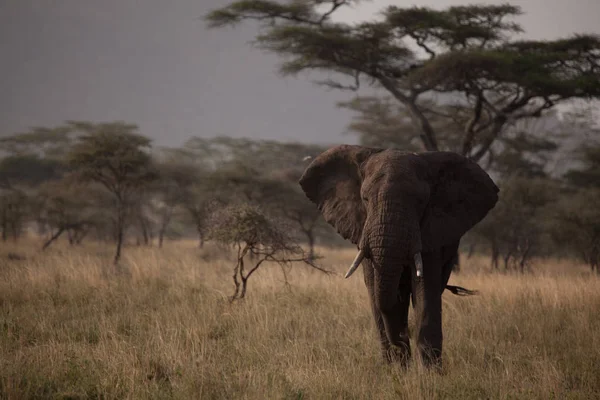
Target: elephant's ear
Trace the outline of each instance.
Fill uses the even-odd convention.
[[[430,185],[430,196],[421,221],[422,250],[433,250],[456,242],[470,229],[485,217],[497,202],[499,189],[485,171],[476,163],[455,153],[447,152],[429,152],[418,155],[427,161],[428,165],[427,179]]]
[[[298,182],[308,198],[317,205],[325,220],[335,228],[341,236],[355,244],[359,244],[366,215],[366,211],[362,201],[360,192],[362,181],[360,166],[371,155],[382,150],[350,145],[343,145],[334,147],[322,153],[309,165]]]

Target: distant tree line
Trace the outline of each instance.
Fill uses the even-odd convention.
[[[73,247],[88,239],[115,244],[115,263],[119,260],[124,244],[163,246],[165,240],[195,237],[200,247],[218,231],[221,238],[225,237],[223,225],[214,217],[235,206],[256,207],[297,242],[305,244],[308,261],[316,259],[315,246],[344,244],[300,190],[296,182],[309,162],[306,157],[315,157],[329,146],[227,137],[192,138],[179,148],[152,147],[150,139],[140,134],[135,125],[121,122],[101,123],[70,122],[56,128],[39,128],[0,139],[0,225],[3,243],[15,242],[28,230],[42,236],[41,248],[45,249],[63,236]],[[495,147],[494,157],[484,165],[501,187],[500,201],[491,213],[464,238],[462,248],[467,257],[474,252],[489,253],[492,269],[525,271],[534,256],[577,256],[597,272],[600,259],[600,144],[593,107],[576,108],[560,117],[552,113],[534,121],[525,121],[510,127]],[[360,142],[370,146],[402,148],[405,143],[392,143],[379,132],[392,129],[405,111],[398,108],[390,119],[377,120],[371,113],[380,113],[379,108],[369,108],[376,100],[356,98],[353,103],[356,108],[356,119],[374,121],[365,125],[350,122],[349,132],[358,136]],[[250,242],[257,255],[261,245]]]
[[[318,211],[301,193],[297,181],[308,162],[303,158],[320,154],[326,147],[304,144],[222,137],[212,138],[193,138],[180,148],[152,148],[150,139],[140,134],[136,125],[122,122],[92,123],[77,121],[53,128],[37,128],[0,139],[0,147],[3,157],[0,161],[0,224],[3,242],[17,241],[28,229],[45,237],[42,248],[46,249],[58,238],[65,236],[71,245],[79,245],[85,238],[115,243],[115,264],[119,260],[124,243],[162,246],[165,240],[196,236],[201,248],[210,233],[209,221],[214,213],[232,205],[245,205],[258,207],[285,227],[291,237],[307,244],[309,259],[315,259],[314,247],[318,243],[339,242],[334,232],[322,219]]]

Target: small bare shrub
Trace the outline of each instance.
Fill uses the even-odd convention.
[[[285,276],[284,267],[295,262],[302,262],[314,268],[327,272],[314,264],[312,257],[286,233],[285,229],[281,222],[277,221],[263,213],[258,207],[246,204],[229,206],[215,213],[212,218],[210,237],[218,242],[234,246],[237,251],[236,261],[233,271],[233,279],[235,286],[235,291],[230,298],[231,302],[245,297],[249,278],[266,262],[271,262],[281,266]]]

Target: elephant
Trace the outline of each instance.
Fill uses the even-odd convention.
[[[456,153],[441,151],[430,151],[418,153],[353,145],[340,145],[327,150],[312,160],[298,181],[309,200],[316,204],[325,219],[344,238],[355,244],[359,252],[345,277],[348,278],[362,263],[364,280],[370,299],[372,312],[379,334],[382,356],[388,362],[406,366],[411,358],[408,324],[409,303],[411,298],[416,317],[417,348],[424,366],[442,368],[442,293],[447,288],[457,295],[460,288],[447,285],[457,253],[460,239],[470,229],[485,217],[498,201],[499,189],[487,173],[475,162]]]

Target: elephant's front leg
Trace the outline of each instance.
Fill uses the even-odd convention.
[[[390,342],[386,333],[385,327],[382,314],[376,303],[375,296],[375,271],[370,261],[366,260],[363,263],[363,271],[365,284],[367,288],[370,300],[371,308],[378,332],[382,356],[388,363],[397,362],[403,365],[407,364],[411,357],[410,345],[408,331],[408,315],[410,295],[410,280],[406,278],[405,282],[401,282],[401,286],[399,289],[399,294],[398,321],[404,328],[395,345]]]
[[[458,263],[458,259],[459,255],[458,252],[459,244],[459,240],[451,245],[443,247],[440,252],[441,258],[443,262],[441,272],[442,273],[440,282],[442,294],[448,282],[451,274],[453,271],[454,265]]]
[[[415,306],[416,316],[417,343],[421,357],[425,365],[441,368],[442,362],[442,344],[443,340],[442,327],[442,308],[441,293],[440,289],[442,281],[442,274],[441,267],[442,260],[439,252],[429,252],[427,253],[422,253],[423,269],[423,277],[417,277],[413,274],[412,285],[413,283],[413,301]]]

